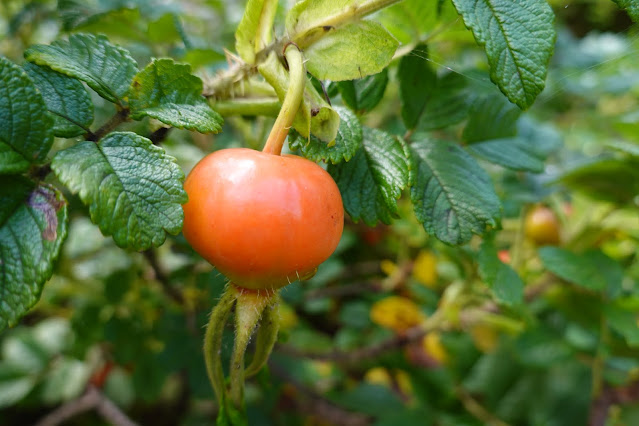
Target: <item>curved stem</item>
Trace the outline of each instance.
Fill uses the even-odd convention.
[[[303,62],[303,55],[295,44],[289,44],[284,49],[284,55],[288,63],[289,71],[289,86],[279,114],[265,145],[263,152],[276,155],[280,155],[284,142],[302,101],[304,90],[306,83],[306,74]]]
[[[217,305],[213,308],[207,328],[204,341],[204,356],[208,375],[221,408],[224,403],[225,387],[224,376],[220,354],[224,329],[226,323],[231,310],[236,300],[236,294],[233,290],[234,286],[230,285]]]

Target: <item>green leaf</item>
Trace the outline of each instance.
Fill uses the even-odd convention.
[[[426,99],[426,103],[419,119],[417,126],[417,130],[431,130],[443,128],[463,121],[468,116],[469,108],[471,104],[472,96],[468,89],[468,84],[465,77],[456,73],[449,73],[438,78],[435,88],[430,96]]]
[[[31,78],[42,95],[47,108],[51,114],[54,121],[53,130],[55,136],[69,138],[85,134],[93,121],[93,105],[89,94],[80,81],[56,72],[48,68],[25,62],[23,66],[26,72]]]
[[[632,203],[634,199],[639,193],[639,161],[632,157],[628,158],[608,158],[600,159],[568,171],[559,178],[558,182],[570,188],[594,198],[621,204],[626,203]],[[623,185],[618,184],[623,181]]]
[[[590,251],[582,254],[578,254],[556,247],[548,246],[539,249],[539,255],[545,267],[551,272],[563,279],[572,283],[591,290],[601,291],[607,289],[609,293],[616,293],[621,286],[621,282],[623,277],[623,272],[619,264],[599,251]]]
[[[365,127],[363,133],[363,141],[362,146],[350,161],[334,165],[329,165],[328,170],[335,180],[343,197],[345,209],[354,221],[362,219],[366,224],[373,226],[379,220],[387,224],[398,215],[397,200],[408,183],[409,162],[405,144],[400,138],[394,137],[382,131]]]
[[[639,3],[635,0],[613,0],[618,6],[626,11],[628,15],[635,23],[639,23]]]
[[[415,138],[416,142],[411,145],[413,151],[410,180],[411,184],[411,198],[417,218],[423,225],[426,232],[449,244],[462,244],[470,240],[473,234],[483,234],[487,228],[497,226],[500,219],[500,204],[489,177],[483,169],[459,146],[450,142],[430,140],[425,137],[421,140]]]
[[[491,289],[496,300],[507,305],[513,305],[520,304],[523,300],[524,283],[516,272],[509,266],[500,261],[492,238],[486,238],[483,242],[478,256],[479,270],[481,278]]]
[[[0,174],[21,172],[27,169],[31,163],[43,161],[53,142],[53,136],[51,131],[52,121],[47,112],[41,95],[23,69],[5,58],[0,56]]]
[[[378,23],[370,21],[356,21],[342,27],[331,29],[317,41],[305,49],[306,66],[308,71],[318,79],[335,81],[352,80],[379,73],[389,64],[398,46],[398,42]]]
[[[462,136],[465,142],[472,143],[494,139],[499,139],[511,137],[517,135],[517,120],[521,114],[521,110],[501,96],[479,97],[474,103],[471,109],[470,115]]]
[[[463,19],[466,26],[471,29],[478,44],[484,46],[491,69],[491,79],[511,101],[523,109],[530,107],[545,85],[545,79],[550,58],[553,52],[556,35],[554,24],[554,13],[545,0],[510,1],[482,0],[453,0],[454,5]]]
[[[398,69],[399,89],[399,94],[402,105],[401,115],[407,129],[412,129],[415,127],[426,108],[428,101],[432,95],[437,83],[437,75],[427,63],[428,53],[426,44],[420,44],[407,55],[403,57],[400,61]]]
[[[160,245],[165,241],[166,233],[177,234],[182,227],[183,213],[181,205],[188,199],[182,187],[184,175],[173,158],[165,154],[162,148],[153,145],[148,139],[129,132],[112,132],[98,143],[84,142],[59,152],[52,161],[52,167],[58,178],[74,192],[78,192],[83,202],[89,206],[91,218],[105,235],[112,235],[118,246],[141,250]]]
[[[127,50],[110,43],[106,37],[86,34],[75,34],[70,36],[68,41],[57,41],[49,45],[35,45],[26,50],[24,55],[27,60],[34,63],[47,66],[56,71],[85,82],[102,97],[114,103],[123,105],[123,100],[129,89],[132,79],[138,70],[136,63]]]
[[[264,26],[269,29],[268,35],[273,23],[278,4],[278,0],[248,0],[246,4],[244,14],[237,28],[235,35],[236,42],[235,47],[240,56],[247,64],[255,64],[255,53],[260,50],[259,46],[268,44],[271,39],[260,40],[259,45],[255,39],[265,34],[262,30]]]
[[[523,303],[524,289],[524,283],[515,270],[508,265],[501,263],[499,266],[495,280],[492,284],[492,291],[497,301],[507,305],[515,305]]]
[[[604,312],[606,320],[611,328],[623,336],[629,346],[635,347],[639,347],[639,327],[637,327],[637,314],[636,310],[628,309],[619,303],[611,303],[604,306]]]
[[[386,68],[383,71],[377,74],[366,77],[362,79],[338,82],[337,87],[344,103],[351,109],[359,114],[363,114],[371,110],[381,101],[388,83],[388,73]]]
[[[216,133],[220,131],[223,121],[222,117],[216,112],[212,110],[202,95],[203,86],[200,78],[191,74],[191,66],[184,64],[175,64],[172,59],[155,59],[134,77],[129,94],[129,100],[132,118],[138,120],[148,116],[174,127],[198,131],[202,133]]]
[[[467,150],[490,162],[494,163],[513,170],[522,171],[529,171],[537,173],[542,172],[544,168],[544,161],[545,155],[537,151],[535,146],[525,139],[517,137],[498,139],[475,143],[467,147]]]
[[[51,277],[54,263],[67,232],[67,207],[61,193],[47,186],[36,186],[33,182],[18,176],[5,176],[0,178],[0,330],[13,325],[39,300],[43,284]]]
[[[311,134],[310,140],[302,137],[297,133],[289,139],[289,145],[291,149],[299,149],[305,157],[314,161],[326,161],[335,164],[345,161],[351,160],[362,143],[362,128],[357,117],[349,109],[342,107],[334,107],[340,116],[340,126],[334,142],[328,144],[323,142]]]

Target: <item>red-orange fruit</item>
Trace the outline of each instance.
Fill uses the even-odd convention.
[[[184,186],[190,200],[184,205],[184,236],[194,249],[239,287],[255,290],[264,289],[276,289],[313,274],[317,267],[333,253],[342,235],[344,215],[342,200],[336,184],[329,174],[317,164],[300,157],[289,155],[280,156],[243,148],[219,150],[203,158],[188,175]]]

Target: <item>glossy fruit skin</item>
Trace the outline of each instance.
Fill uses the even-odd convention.
[[[557,218],[554,212],[546,206],[536,206],[526,215],[525,222],[525,233],[527,237],[539,245],[557,245],[560,241],[560,226]]]
[[[317,267],[333,253],[339,242],[343,231],[344,213],[341,195],[332,177],[318,165],[303,158],[290,155],[280,156],[243,148],[235,148],[216,151],[202,159],[186,178],[185,189],[190,199],[184,206],[184,236],[194,249],[239,287],[253,290],[276,289],[313,274]]]

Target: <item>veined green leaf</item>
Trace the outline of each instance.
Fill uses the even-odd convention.
[[[26,50],[24,55],[27,60],[34,63],[47,66],[56,71],[83,81],[104,98],[114,103],[123,105],[123,100],[129,89],[132,79],[138,70],[136,62],[124,48],[111,44],[106,37],[87,34],[75,34],[70,36],[68,41],[57,41],[49,45],[35,45]]]
[[[66,203],[61,193],[47,186],[37,186],[32,182],[19,176],[1,176],[0,181],[0,266],[0,330],[13,325],[39,300],[44,282],[50,278],[53,270],[53,265],[67,232],[67,210]]]
[[[53,130],[54,134],[59,137],[71,138],[86,133],[93,120],[93,104],[87,91],[79,80],[53,71],[49,68],[27,62],[22,65],[42,95],[47,108],[51,114],[54,121]]]
[[[636,23],[639,23],[639,3],[635,0],[613,0],[618,6],[626,11],[631,19]]]
[[[545,0],[453,0],[454,5],[479,44],[484,46],[491,69],[491,78],[511,101],[523,109],[530,107],[539,93],[543,90],[549,61],[553,52],[556,35],[554,27],[554,13]]]
[[[467,147],[468,151],[488,161],[513,170],[522,171],[528,171],[538,173],[543,171],[545,155],[537,150],[535,146],[528,140],[518,137],[496,139],[475,143]]]
[[[357,21],[341,27],[328,30],[325,35],[305,49],[306,65],[309,72],[317,78],[321,80],[343,81],[356,79],[381,72],[390,62],[398,46],[398,42],[378,23],[370,21]]]
[[[507,100],[502,95],[494,96],[479,97],[472,105],[468,121],[464,129],[463,136],[463,140],[471,144],[475,142],[512,137],[517,134],[517,121],[521,114],[521,110]]]
[[[373,226],[379,221],[388,224],[398,213],[397,200],[408,184],[409,161],[405,143],[401,139],[376,129],[364,128],[362,146],[350,161],[334,165],[329,165],[328,170],[335,180],[341,192],[344,196],[344,207],[353,220],[357,221],[361,219],[367,224]]]
[[[42,96],[24,70],[4,57],[0,57],[0,174],[17,173],[26,170],[31,163],[43,161],[53,142],[53,135],[51,131],[53,121],[48,114]]]
[[[425,137],[421,140],[415,138],[416,142],[412,143],[411,190],[411,198],[418,220],[423,224],[426,231],[446,243],[459,245],[469,241],[473,234],[483,234],[488,228],[497,226],[500,219],[500,204],[489,177],[483,169],[458,145],[448,142],[431,140]]]
[[[388,72],[386,68],[378,74],[371,75],[362,79],[338,82],[337,86],[343,102],[351,109],[360,114],[366,113],[371,110],[381,101],[388,83]]]
[[[204,133],[216,133],[220,131],[223,119],[217,112],[213,111],[202,95],[202,82],[199,77],[192,75],[190,66],[185,64],[175,64],[172,59],[155,59],[134,77],[129,94],[129,100],[132,119],[139,119],[148,116],[174,127],[198,131]]]
[[[435,89],[437,82],[437,75],[430,67],[427,62],[428,53],[426,45],[421,44],[414,48],[411,53],[403,57],[400,61],[398,69],[399,89],[399,93],[402,106],[401,114],[406,128],[411,129],[415,127],[426,108],[427,104]]]
[[[340,124],[338,132],[334,142],[328,144],[311,135],[310,139],[304,138],[297,134],[289,138],[289,145],[291,149],[299,149],[305,157],[314,161],[326,161],[335,164],[344,161],[350,161],[362,143],[362,128],[357,117],[349,109],[342,107],[334,107],[340,116]]]
[[[85,142],[58,152],[52,162],[52,167],[58,178],[74,192],[78,192],[83,202],[89,206],[92,221],[97,224],[105,235],[112,235],[118,246],[141,250],[160,245],[165,241],[166,233],[175,235],[181,230],[183,218],[182,204],[188,199],[182,185],[185,176],[173,158],[165,154],[162,148],[155,146],[147,139],[131,132],[115,132],[108,135],[97,143]]]

